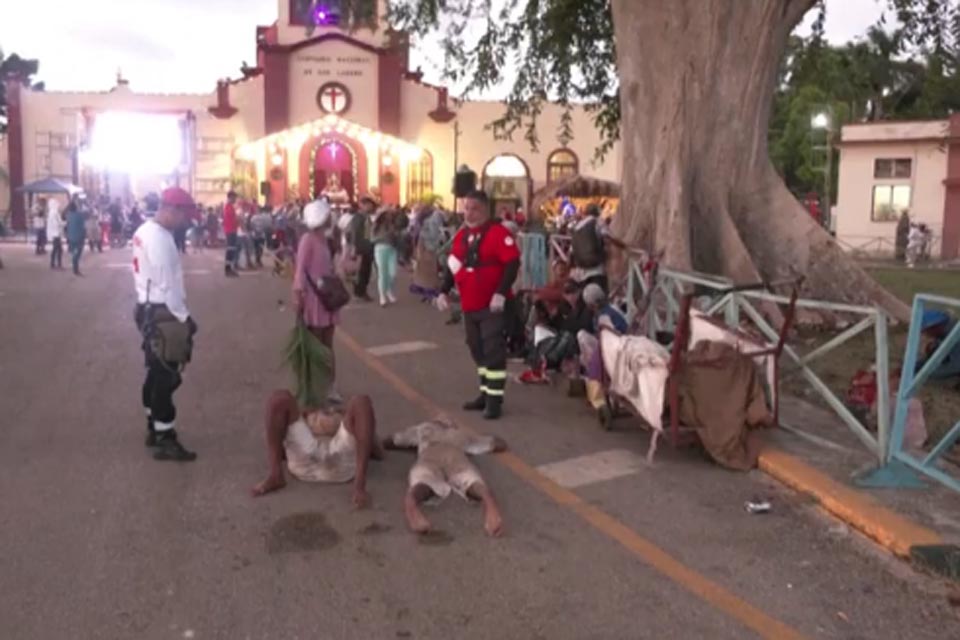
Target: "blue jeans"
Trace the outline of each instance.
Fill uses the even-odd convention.
[[[80,259],[84,249],[84,240],[69,242],[69,248],[72,260],[73,274],[79,274],[79,269]]]
[[[392,245],[384,243],[375,245],[374,256],[378,272],[378,286],[379,294],[382,299],[386,298],[388,294],[392,294],[394,289],[394,282],[396,275],[398,259],[397,249]]]

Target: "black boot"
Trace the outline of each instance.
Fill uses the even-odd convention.
[[[157,443],[153,454],[153,458],[158,461],[172,461],[185,462],[194,461],[197,457],[196,453],[186,450],[179,441],[174,430],[169,430],[157,433]]]
[[[147,436],[145,442],[145,446],[149,448],[153,448],[157,446],[158,442],[158,435],[155,429],[153,419],[149,417],[147,419]]]
[[[486,405],[483,416],[487,420],[496,420],[501,417],[502,413],[503,398],[498,396],[487,396],[486,401]]]
[[[488,397],[485,393],[481,393],[477,398],[464,404],[462,408],[466,411],[484,411],[487,406]]]

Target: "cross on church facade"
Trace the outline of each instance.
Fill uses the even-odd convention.
[[[334,82],[322,85],[318,92],[317,99],[318,105],[323,112],[331,114],[339,115],[347,111],[350,105],[350,94],[346,87],[340,83]]]

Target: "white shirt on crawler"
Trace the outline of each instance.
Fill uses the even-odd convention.
[[[186,300],[181,259],[171,232],[150,218],[139,227],[133,236],[133,271],[138,303],[164,304],[179,321],[185,322],[190,315],[186,305]]]

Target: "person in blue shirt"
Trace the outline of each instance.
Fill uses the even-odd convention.
[[[66,236],[72,260],[73,273],[77,276],[81,275],[79,269],[80,257],[81,257],[86,239],[86,229],[84,217],[76,200],[72,200],[67,208],[66,219]]]
[[[609,302],[603,289],[599,284],[591,283],[584,288],[582,294],[583,301],[593,313],[594,323],[594,334],[598,334],[601,320],[606,319],[609,326],[621,334],[627,333],[629,326],[626,318],[620,310]]]
[[[917,364],[917,372],[919,372],[927,361],[940,346],[956,325],[957,321],[944,311],[938,310],[929,310],[924,313],[921,327],[922,335],[929,340],[927,346]],[[952,347],[952,348],[946,357],[932,373],[931,379],[942,380],[960,377],[960,341]]]

